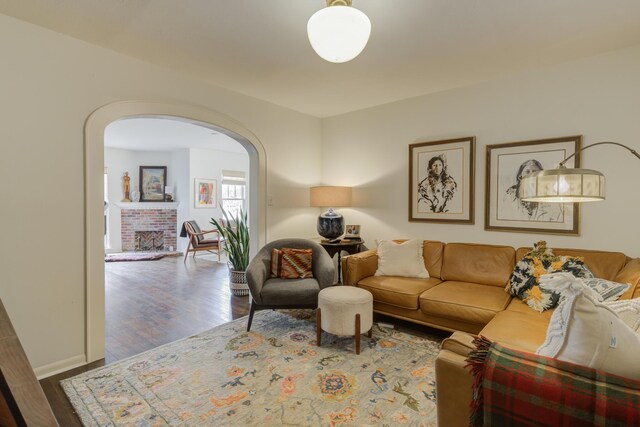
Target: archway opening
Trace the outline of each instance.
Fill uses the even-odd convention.
[[[230,118],[202,107],[134,101],[111,104],[100,108],[90,115],[85,125],[85,229],[86,249],[85,253],[86,279],[85,305],[86,309],[86,353],[87,363],[103,358],[105,353],[105,303],[104,258],[104,141],[105,130],[109,124],[122,119],[137,118],[162,118],[197,125],[228,136],[243,146],[249,156],[249,190],[248,194],[251,237],[251,247],[253,253],[266,242],[266,160],[264,147],[252,132]]]

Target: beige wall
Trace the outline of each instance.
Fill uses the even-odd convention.
[[[85,318],[83,126],[92,111],[106,104],[124,100],[145,100],[201,106],[232,118],[254,133],[266,149],[268,193],[274,204],[268,208],[267,239],[296,235],[314,234],[315,212],[308,207],[308,186],[320,182],[320,120],[261,101],[196,81],[178,73],[140,61],[5,16],[0,14],[0,50],[2,54],[0,72],[0,175],[4,184],[0,188],[0,222],[5,225],[0,253],[0,294],[31,362],[39,373],[50,372],[81,362],[85,349]]]
[[[323,177],[326,184],[355,186],[354,201],[358,206],[351,209],[341,209],[348,223],[362,224],[362,236],[373,247],[375,239],[413,237],[448,241],[475,242],[529,246],[536,240],[546,239],[552,247],[596,248],[621,251],[633,256],[640,256],[640,161],[629,153],[613,146],[596,147],[585,152],[582,166],[602,171],[607,178],[607,198],[604,202],[584,204],[582,208],[582,231],[580,237],[484,231],[485,145],[580,134],[584,135],[583,145],[605,140],[621,142],[640,151],[640,45],[632,48],[529,72],[478,85],[410,99],[328,119],[323,121]],[[477,136],[476,158],[475,225],[452,225],[408,222],[408,145],[412,143],[466,136]]]

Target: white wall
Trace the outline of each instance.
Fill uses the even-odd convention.
[[[212,218],[218,219],[222,217],[222,210],[220,209],[221,197],[221,180],[222,170],[243,171],[247,179],[247,196],[249,193],[248,181],[249,177],[249,156],[246,154],[199,149],[189,149],[190,153],[189,208],[189,219],[195,220],[202,229],[214,229],[214,227],[210,222]],[[195,178],[206,179],[215,179],[216,183],[217,193],[216,206],[212,208],[195,208]],[[186,247],[187,239],[179,239],[178,247],[182,250]],[[249,206],[249,199],[247,198],[247,203],[245,208],[248,212]]]
[[[177,223],[178,227],[178,250],[183,251],[187,249],[188,239],[179,237],[181,225],[185,220],[195,219],[202,229],[212,229],[211,218],[220,218],[221,176],[223,169],[245,172],[248,181],[249,176],[249,155],[225,151],[201,149],[187,149],[171,151],[140,151],[111,148],[105,148],[105,165],[108,169],[109,207],[109,252],[121,252],[121,209],[116,204],[124,198],[123,177],[125,171],[129,172],[131,188],[132,191],[139,188],[139,166],[167,166],[167,185],[173,188],[174,201],[179,202]],[[215,179],[217,186],[217,203],[215,208],[195,208],[195,178]],[[247,198],[246,209],[249,210],[249,202]]]
[[[104,164],[108,168],[109,216],[109,252],[121,252],[121,210],[117,205],[124,197],[123,177],[125,172],[129,172],[130,182],[130,191],[139,190],[139,166],[167,166],[167,185],[174,188],[176,180],[172,166],[173,160],[173,152],[140,151],[111,148],[105,148]]]
[[[190,206],[189,202],[190,198],[190,149],[181,149],[173,152],[172,163],[172,168],[174,172],[175,185],[174,188],[174,200],[179,201],[177,212],[178,235],[177,240],[177,250],[182,251],[186,250],[187,244],[187,240],[179,236],[184,222],[190,219]]]
[[[0,14],[0,48],[2,66],[0,70],[0,117],[0,178],[7,184],[0,188],[0,221],[7,225],[0,251],[0,294],[32,365],[38,373],[54,372],[82,362],[85,350],[84,153],[83,126],[90,113],[103,105],[124,100],[143,100],[195,105],[226,115],[252,131],[265,147],[268,159],[267,180],[268,195],[274,199],[274,205],[268,208],[267,239],[271,240],[279,237],[314,234],[315,212],[308,208],[308,186],[320,182],[321,124],[318,119],[195,80],[183,74],[134,59]],[[41,252],[35,253],[29,236],[37,224]]]
[[[489,231],[484,230],[485,145],[582,134],[584,145],[606,140],[620,142],[640,151],[640,46],[516,75],[478,85],[411,99],[323,120],[323,175],[325,184],[354,186],[354,208],[341,210],[348,223],[361,224],[363,237],[370,246],[375,246],[374,239],[410,237],[433,239],[449,242],[475,242],[524,246],[545,238],[552,247],[575,247],[622,251],[631,256],[640,256],[640,226],[640,161],[629,153],[613,146],[596,147],[584,152],[582,166],[602,171],[607,178],[607,201],[582,205],[581,237]],[[408,144],[464,136],[477,136],[475,208],[475,225],[453,225],[408,222]]]

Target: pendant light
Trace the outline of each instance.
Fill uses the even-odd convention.
[[[319,56],[329,62],[338,63],[348,62],[358,56],[366,46],[371,32],[371,23],[368,17],[361,11],[352,7],[352,0],[327,0],[327,7],[316,12],[309,20],[307,26],[308,37],[312,47]]]

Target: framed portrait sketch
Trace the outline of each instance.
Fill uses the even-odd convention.
[[[417,143],[409,145],[409,221],[444,222],[474,224],[474,168],[475,136],[455,139]]]
[[[203,179],[195,178],[195,185],[194,204],[195,208],[216,208],[217,190],[216,180],[212,179]]]
[[[140,202],[165,202],[165,188],[167,176],[167,166],[139,166]]]
[[[520,182],[525,175],[545,169],[556,168],[562,160],[581,149],[582,136],[571,136],[566,137],[491,145],[486,146],[485,228],[487,230],[579,235],[579,207],[577,203],[569,204],[525,202],[520,198]],[[580,167],[580,156],[576,155],[565,164],[569,168]]]

